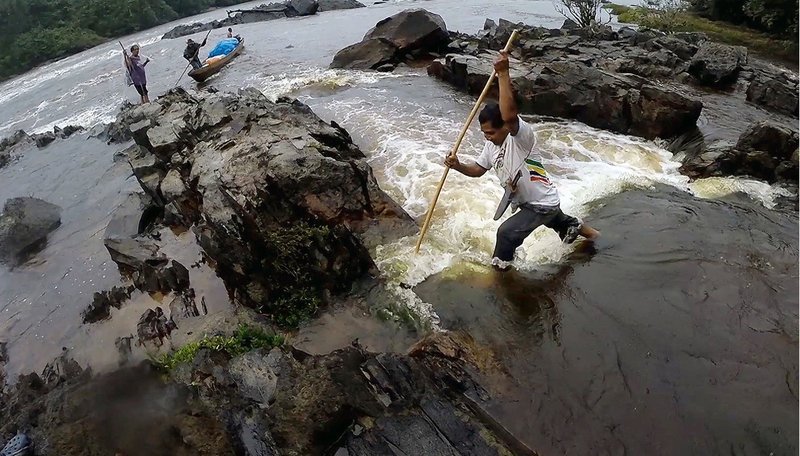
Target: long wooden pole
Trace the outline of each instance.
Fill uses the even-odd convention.
[[[174,87],[177,87],[178,84],[182,78],[185,74],[191,64],[191,61],[190,61],[177,81]],[[206,36],[203,41],[206,41],[208,37],[213,29],[212,29],[210,30],[209,30]],[[198,47],[193,58],[197,56],[199,53],[200,48]]]
[[[130,72],[129,61],[127,54],[126,48],[124,46],[121,42],[122,41],[118,41],[118,42],[122,49],[125,60],[125,64],[126,70],[127,73],[129,78],[131,78]]]
[[[497,73],[493,70],[482,92],[478,98],[463,127],[454,145],[449,154],[451,156],[455,156],[467,132],[483,101],[490,90]],[[423,239],[429,228],[433,213],[437,202],[444,185],[449,172],[450,167],[446,167],[437,189],[431,202],[422,227],[415,249],[415,253],[419,252]],[[509,52],[518,34],[518,30],[514,30],[511,35],[504,49],[505,52]]]

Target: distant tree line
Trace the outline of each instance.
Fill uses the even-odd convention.
[[[0,80],[21,73],[41,63],[73,54],[101,43],[111,38],[128,34],[184,17],[200,13],[210,8],[238,4],[243,0],[0,0]]]
[[[797,41],[798,29],[798,0],[689,0],[692,9],[699,14],[710,19],[727,21],[736,24],[745,25],[780,37]]]

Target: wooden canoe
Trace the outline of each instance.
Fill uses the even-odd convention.
[[[202,68],[194,69],[187,74],[198,82],[202,82],[218,72],[244,50],[244,38],[242,38],[237,47],[224,57],[210,64],[200,67]]]

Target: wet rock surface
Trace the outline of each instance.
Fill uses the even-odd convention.
[[[163,223],[191,227],[206,255],[210,258],[236,300],[272,315],[291,326],[308,317],[333,293],[344,291],[375,268],[367,250],[385,241],[413,233],[417,229],[411,218],[378,187],[369,167],[347,133],[336,124],[325,124],[300,102],[285,100],[272,103],[256,90],[246,89],[237,94],[190,94],[179,89],[171,92],[149,105],[123,110],[110,130],[122,132],[127,129],[140,149],[128,161],[146,196],[133,194],[115,213],[106,231],[105,243],[113,259],[141,291],[181,292],[189,288],[187,269],[159,253],[158,240],[149,235],[146,227]]]
[[[257,350],[233,359],[222,354],[206,350],[199,351],[191,364],[177,368],[173,376],[178,383],[194,385],[206,405],[219,413],[226,407],[236,412],[227,414],[229,429],[240,438],[240,446],[247,449],[244,454],[283,454],[287,455],[336,454],[366,455],[383,454],[474,455],[534,454],[515,438],[499,433],[494,422],[481,414],[489,393],[480,386],[469,371],[475,368],[464,344],[469,344],[469,338],[454,334],[434,336],[418,344],[408,355],[374,354],[365,352],[357,346],[322,356],[312,356],[293,349]]]
[[[61,208],[55,205],[37,198],[29,197],[20,197],[7,200],[0,215],[0,262],[14,263],[20,256],[40,247],[46,240],[48,234],[59,226],[61,222]]]
[[[24,431],[33,439],[37,455],[162,455],[235,455],[223,424],[209,413],[185,388],[174,384],[164,384],[152,369],[144,365],[94,377],[67,358],[60,358],[45,369],[41,376],[34,373],[21,377],[15,386],[0,394],[0,440],[4,441],[19,431]]]

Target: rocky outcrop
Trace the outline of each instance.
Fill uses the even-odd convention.
[[[341,9],[348,9],[364,7],[364,5],[354,0],[288,0],[282,3],[275,3],[265,4],[246,10],[229,10],[227,18],[206,23],[196,23],[180,25],[175,27],[163,35],[161,39],[172,39],[220,28],[225,28],[250,23],[273,20],[290,17],[307,16],[313,15],[319,12]]]
[[[536,454],[497,424],[487,406],[490,395],[470,372],[478,368],[469,351],[470,338],[457,334],[437,334],[415,346],[408,355],[367,353],[357,345],[322,356],[312,356],[295,349],[260,349],[232,359],[223,353],[200,350],[190,365],[181,366],[173,372],[173,378],[181,384],[195,385],[208,408],[224,416],[233,435],[244,438],[261,451],[246,454],[344,454],[363,456],[382,454],[447,455],[490,455],[513,454],[529,455]]]
[[[83,127],[70,125],[63,128],[56,126],[53,131],[42,133],[38,133],[30,135],[22,130],[17,130],[10,136],[3,139],[0,143],[0,169],[11,161],[11,153],[35,145],[40,149],[46,147],[58,139],[66,139],[78,132],[83,131]]]
[[[14,262],[22,255],[26,254],[39,247],[46,239],[48,234],[59,226],[61,222],[61,208],[55,205],[37,198],[29,197],[19,197],[6,200],[0,219],[0,262]]]
[[[387,64],[395,65],[401,62],[429,55],[438,53],[445,49],[450,41],[446,26],[441,16],[422,9],[414,9],[404,11],[379,22],[366,34],[361,42],[347,47],[337,53],[329,67],[334,68],[363,69],[376,69]]]
[[[576,119],[593,127],[650,138],[669,138],[694,128],[702,108],[702,102],[692,100],[675,92],[659,88],[640,78],[615,74],[577,62],[553,62],[537,68],[515,61],[511,75],[522,112]],[[430,74],[476,94],[482,90],[492,71],[493,52],[486,52],[476,57],[462,57],[449,55],[444,62],[435,62],[427,68]]]
[[[755,67],[746,92],[746,99],[769,110],[790,116],[798,117],[798,75],[769,65],[760,65]]]
[[[715,143],[699,153],[685,158],[681,171],[693,178],[731,175],[748,176],[772,182],[786,182],[798,184],[798,133],[786,127],[767,121],[754,124],[743,133],[736,144],[724,143]]]
[[[702,84],[715,87],[727,85],[735,81],[739,72],[747,62],[747,48],[740,46],[732,46],[706,41],[700,44],[698,51],[693,55],[688,71]]]
[[[353,282],[375,268],[367,250],[389,239],[411,234],[417,229],[410,217],[379,188],[368,165],[348,134],[335,123],[325,124],[303,104],[285,99],[273,104],[253,88],[237,94],[192,94],[176,89],[145,107],[137,107],[120,114],[116,129],[126,128],[145,154],[130,164],[143,189],[163,212],[161,221],[192,226],[198,241],[237,300],[268,313],[281,323],[292,326],[308,316],[332,293],[347,290]],[[115,231],[129,237],[116,240],[107,235],[106,245],[120,267],[134,269],[147,279],[147,270],[167,263],[153,243],[132,233],[141,234],[142,220],[126,216]]]
[[[348,9],[361,8],[366,6],[356,0],[318,0],[319,6],[318,12],[322,12],[335,10]]]
[[[168,338],[173,330],[177,328],[174,322],[166,317],[160,306],[153,309],[148,309],[141,315],[137,325],[137,330],[138,344],[142,345],[152,341],[157,346],[163,345],[164,339]]]

